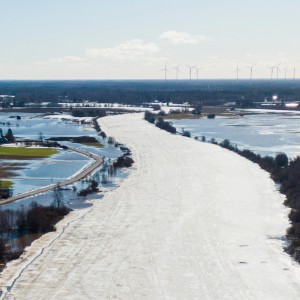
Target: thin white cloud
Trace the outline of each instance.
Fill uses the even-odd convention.
[[[220,57],[213,55],[208,55],[207,58],[212,60],[216,60]]]
[[[113,47],[107,48],[92,48],[86,50],[86,56],[93,58],[104,58],[114,60],[136,61],[139,60],[152,60],[156,58],[156,55],[162,50],[154,43],[148,43],[140,39],[133,39],[128,41],[121,43]]]
[[[164,40],[170,42],[174,44],[199,44],[197,43],[212,41],[212,38],[208,36],[204,35],[194,35],[186,32],[170,31],[164,31],[160,36],[160,40]]]
[[[83,62],[83,59],[81,57],[75,56],[65,56],[60,58],[54,59],[53,59],[49,62],[58,63],[79,63]]]

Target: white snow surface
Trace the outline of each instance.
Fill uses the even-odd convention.
[[[94,117],[75,117],[69,114],[49,114],[51,115],[47,115],[43,118],[46,119],[60,119],[73,120],[73,121],[75,120],[82,121],[82,120],[86,122],[91,122],[93,118]]]
[[[135,163],[130,176],[116,189],[106,194],[102,200],[95,200],[92,208],[74,212],[59,223],[57,232],[48,234],[35,242],[20,259],[10,263],[1,276],[1,286],[4,291],[11,289],[6,295],[6,299],[151,299],[155,300],[188,299],[300,299],[300,267],[283,250],[283,237],[288,226],[287,216],[288,210],[282,204],[284,198],[276,191],[275,186],[267,173],[251,162],[233,153],[214,145],[201,143],[191,139],[173,135],[156,128],[142,119],[142,113],[100,118],[101,129],[126,145],[132,150]],[[30,264],[14,283],[14,279],[26,264]],[[63,231],[63,226],[73,219]],[[43,246],[43,253],[38,255]]]

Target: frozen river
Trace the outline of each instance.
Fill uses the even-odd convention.
[[[250,299],[300,299],[300,268],[283,249],[283,237],[289,224],[287,217],[288,209],[282,205],[283,199],[267,173],[251,162],[236,154],[217,146],[170,134],[143,120],[143,114],[132,114],[104,118],[100,120],[103,130],[128,146],[132,151],[135,163],[128,178],[123,181],[119,188],[105,194],[101,201],[96,198],[91,208],[71,212],[57,227],[57,231],[45,235],[34,243],[19,260],[12,261],[1,275],[0,284],[6,299],[138,299],[147,300]]]

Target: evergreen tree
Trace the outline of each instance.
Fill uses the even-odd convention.
[[[8,141],[9,143],[13,143],[15,142],[15,138],[11,129],[9,128],[5,136],[5,137]]]

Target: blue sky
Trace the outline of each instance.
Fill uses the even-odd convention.
[[[194,0],[178,1],[154,0],[150,1],[124,0],[53,0],[49,1],[33,0],[0,0],[0,79],[162,79],[165,73],[161,70],[166,64],[168,68],[167,77],[173,80],[176,76],[175,67],[180,64],[179,78],[184,79],[190,77],[186,64],[199,67],[198,78],[235,78],[237,65],[240,69],[240,78],[249,78],[250,72],[249,65],[256,64],[253,70],[253,78],[271,78],[271,67],[280,63],[279,78],[292,77],[294,68],[300,72],[300,43],[298,38],[300,2],[295,0],[280,1],[260,0],[244,1],[230,0]],[[191,76],[196,80],[196,69]]]

